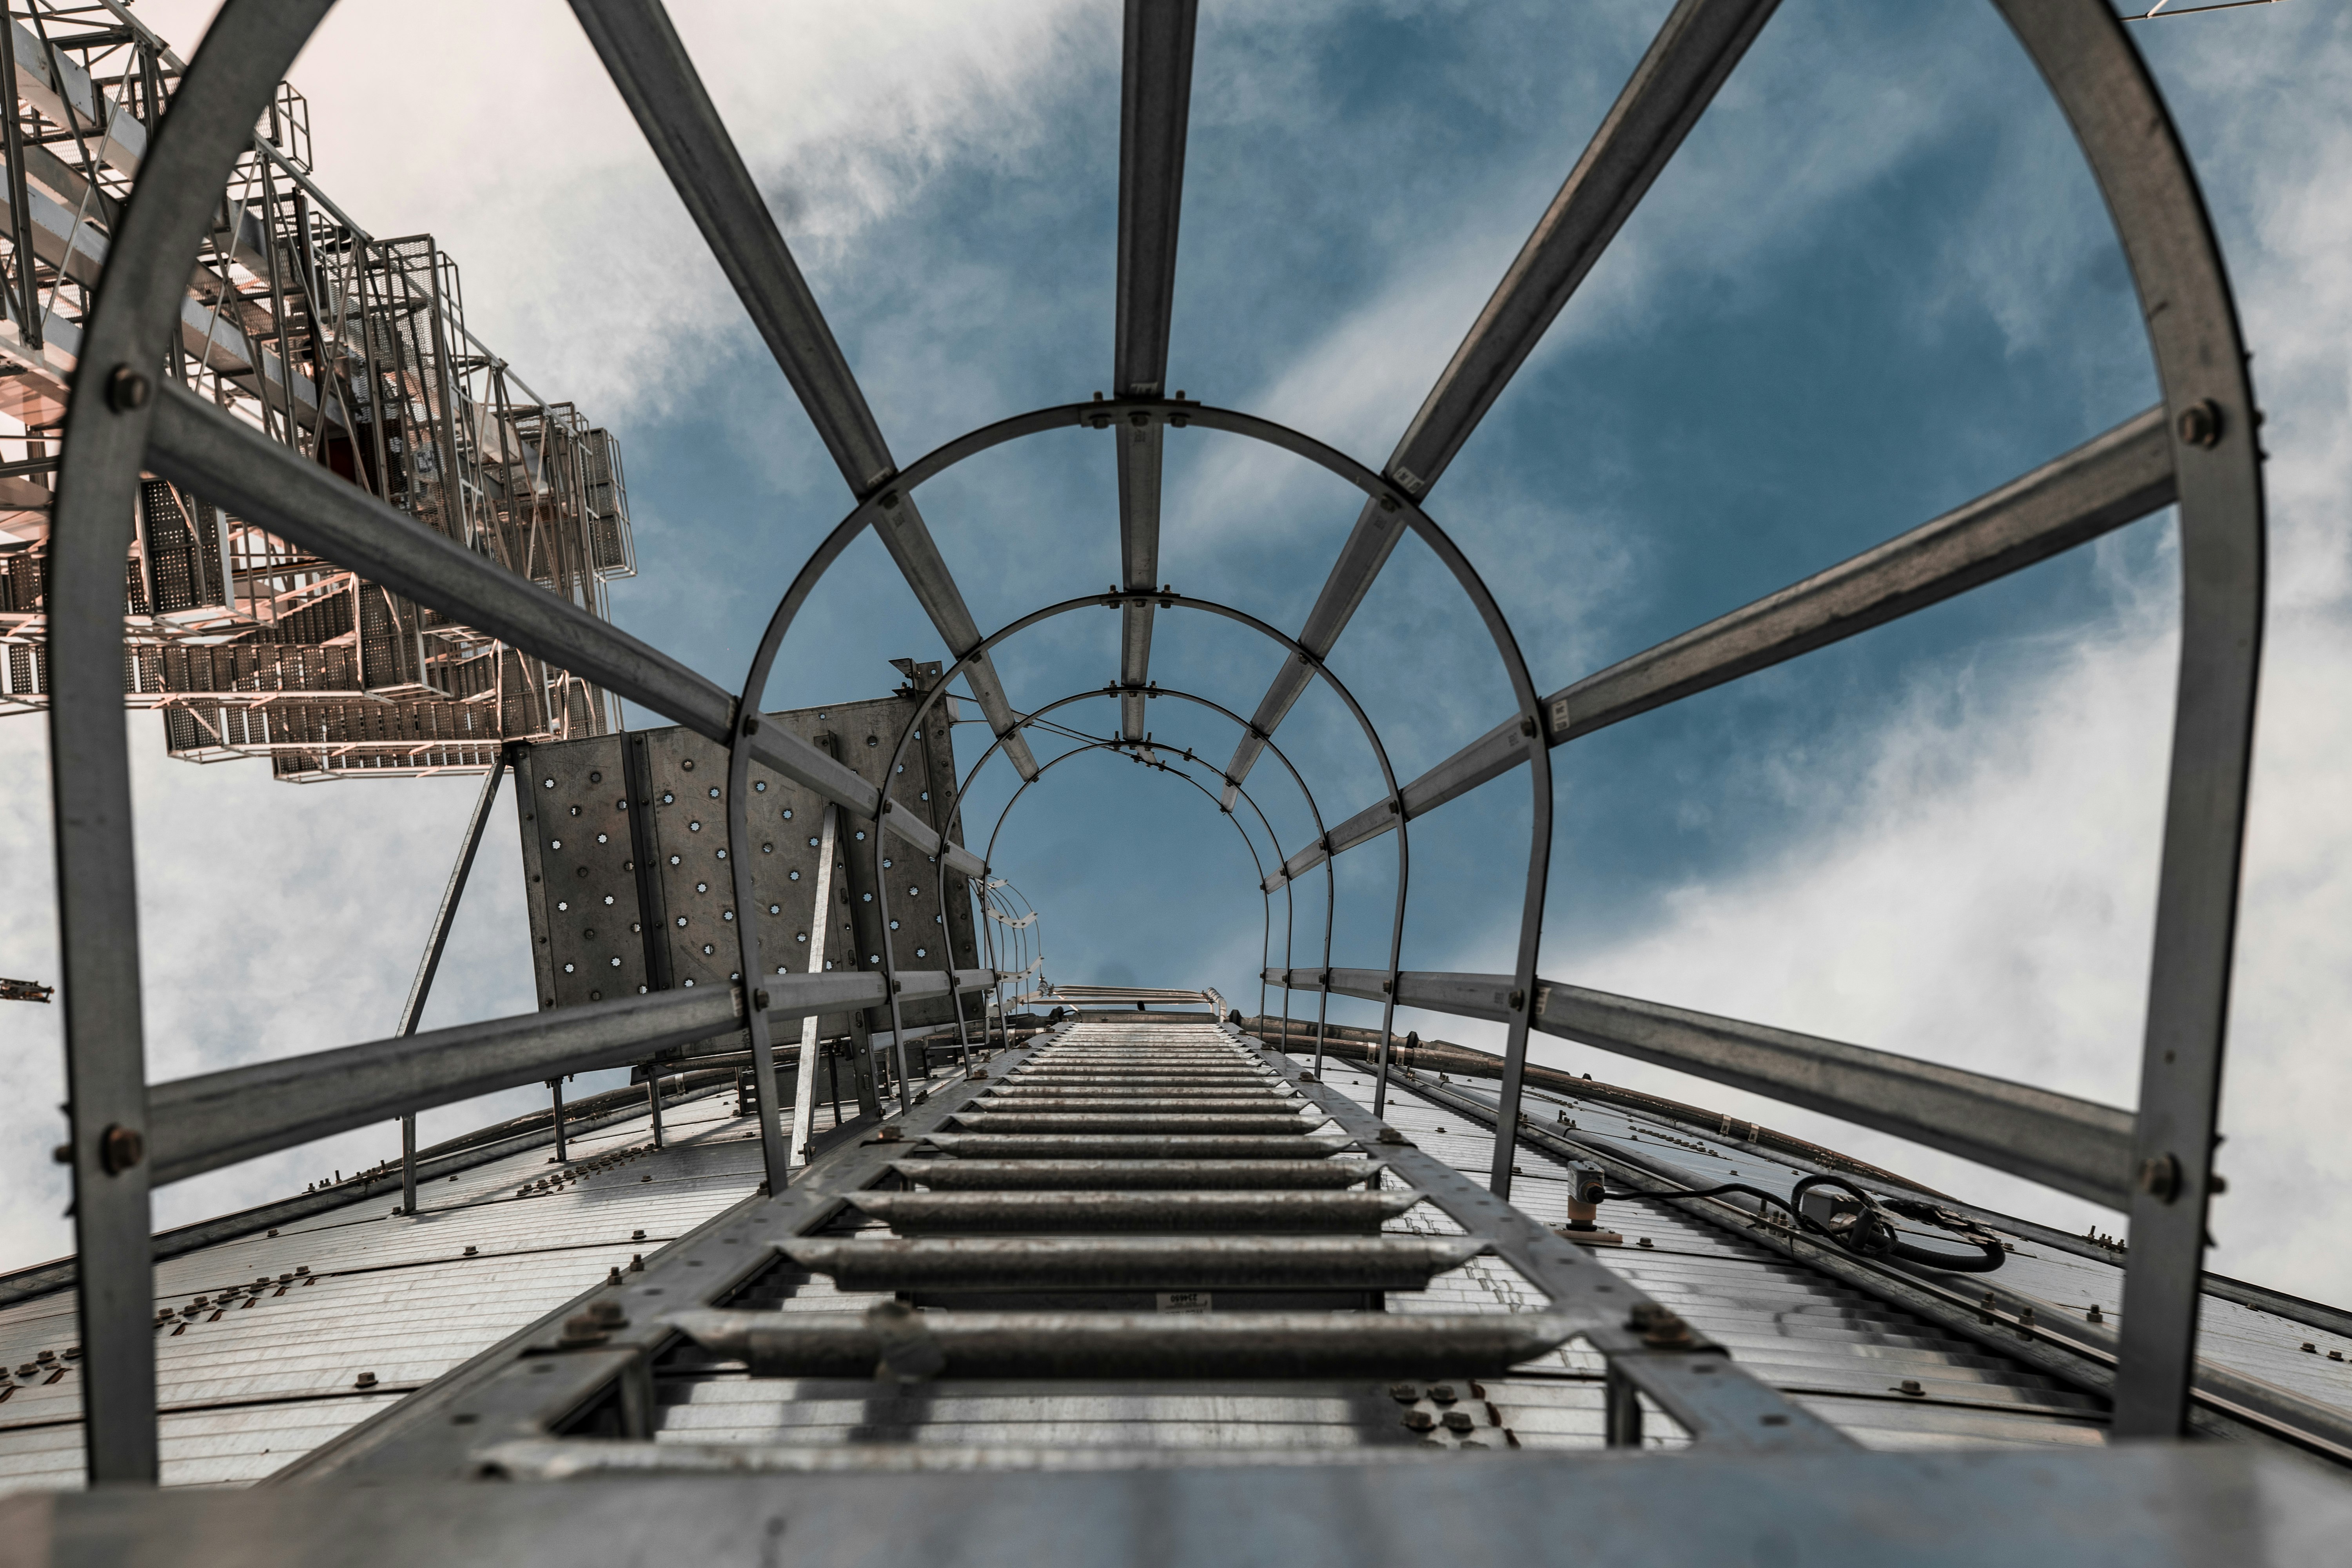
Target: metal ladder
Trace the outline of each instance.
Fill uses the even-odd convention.
[[[781,1244],[785,1258],[845,1291],[894,1293],[863,1313],[688,1311],[670,1320],[711,1353],[747,1363],[755,1376],[898,1378],[1305,1377],[1492,1375],[1563,1343],[1579,1326],[1563,1314],[1386,1314],[1385,1292],[1417,1289],[1486,1248],[1480,1237],[1381,1237],[1382,1224],[1423,1200],[1421,1191],[1387,1186],[1388,1163],[1352,1155],[1357,1140],[1331,1131],[1319,1105],[1217,1026],[1148,1022],[1076,1026],[1029,1057],[890,1165],[898,1188],[849,1194],[849,1207],[890,1227],[888,1239],[817,1237]]]

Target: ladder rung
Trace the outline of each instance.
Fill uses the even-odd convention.
[[[1029,1115],[1044,1113],[1131,1115],[1151,1113],[1297,1115],[1304,1102],[1265,1094],[1243,1097],[1222,1093],[1215,1095],[1150,1097],[1098,1097],[1076,1100],[1059,1097],[992,1096],[980,1102],[980,1112]]]
[[[1087,1061],[1034,1061],[1013,1071],[1014,1077],[1085,1076],[1128,1078],[1162,1077],[1190,1079],[1202,1078],[1244,1078],[1258,1081],[1275,1080],[1278,1075],[1239,1062],[1216,1063],[1204,1060],[1187,1064],[1142,1064],[1092,1060]]]
[[[1230,1134],[1186,1135],[1041,1133],[1032,1135],[937,1132],[924,1135],[924,1142],[961,1156],[1006,1159],[1319,1160],[1354,1145],[1350,1138],[1334,1135],[1255,1136]]]
[[[668,1322],[716,1355],[746,1362],[757,1376],[858,1378],[891,1373],[909,1382],[925,1378],[1449,1378],[1496,1375],[1556,1348],[1578,1331],[1579,1321],[1560,1313],[1423,1314],[987,1312],[906,1314],[902,1316],[698,1310],[673,1313]]]
[[[832,1278],[837,1288],[849,1290],[998,1290],[1010,1289],[1179,1290],[1255,1289],[1417,1290],[1426,1288],[1430,1277],[1460,1266],[1486,1248],[1477,1237],[1062,1237],[862,1239],[796,1238],[777,1247],[798,1266]]]
[[[1025,1065],[1029,1069],[1054,1068],[1133,1070],[1144,1071],[1172,1070],[1266,1071],[1255,1059],[1238,1053],[1218,1052],[1183,1053],[1083,1052],[1059,1052],[1034,1056]]]
[[[1003,1080],[1006,1087],[1066,1089],[1087,1089],[1125,1091],[1141,1089],[1264,1089],[1279,1087],[1283,1081],[1270,1074],[1206,1073],[1183,1074],[1160,1072],[1128,1074],[1110,1072],[1075,1072],[1033,1073],[1016,1070]]]
[[[961,1158],[898,1161],[891,1169],[905,1180],[944,1191],[1003,1191],[1088,1189],[1177,1190],[1223,1189],[1344,1189],[1370,1180],[1385,1163],[1368,1161],[1249,1160],[992,1160]]]
[[[921,1237],[1013,1233],[1161,1234],[1201,1232],[1377,1235],[1383,1225],[1420,1202],[1423,1194],[1408,1190],[1377,1191],[1082,1191],[856,1193],[847,1201],[868,1216],[885,1221],[901,1237]]]
[[[1253,1134],[1274,1136],[1304,1134],[1320,1122],[1320,1111],[1314,1120],[1294,1112],[1274,1113],[1183,1114],[1053,1113],[957,1111],[950,1119],[956,1127],[973,1132],[1019,1133],[1175,1134]]]

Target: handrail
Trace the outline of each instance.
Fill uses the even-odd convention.
[[[740,1028],[743,994],[740,987],[662,992],[481,1022],[258,1063],[152,1085],[149,1089],[152,1182],[162,1185],[383,1119],[554,1077],[639,1061],[651,1052]],[[771,977],[754,993],[769,1020],[778,1024],[880,1002],[883,978],[874,972],[840,971]],[[912,971],[900,981],[909,1000],[950,994],[946,973]],[[954,975],[957,993],[983,990],[995,982],[992,971],[970,969]]]
[[[1546,980],[1538,982],[1533,1027],[1547,1034],[1735,1087],[1932,1147],[2116,1209],[2128,1208],[2133,1184],[2132,1113],[2077,1098],[1893,1053]],[[1388,997],[1381,971],[1332,970],[1328,983],[1334,993],[1457,1016],[1503,1022],[1509,1015],[1510,976],[1407,971]],[[1269,971],[1269,982],[1287,986],[1299,971]]]

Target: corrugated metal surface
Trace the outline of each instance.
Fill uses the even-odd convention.
[[[464,1173],[422,1190],[418,1215],[396,1217],[381,1196],[158,1264],[156,1306],[174,1310],[174,1326],[157,1331],[163,1484],[172,1486],[253,1482],[550,1310],[750,1194],[761,1179],[759,1153],[730,1095],[708,1095],[665,1108],[668,1148],[649,1152],[650,1121],[640,1117],[571,1141],[573,1178],[544,1190],[534,1185],[558,1174],[544,1146]],[[81,1464],[79,1372],[35,1372],[0,1399],[0,1489],[79,1485]],[[0,1366],[38,1366],[40,1352],[62,1367],[77,1333],[70,1291],[0,1308]],[[589,1173],[582,1166],[631,1151],[647,1151]],[[355,1387],[362,1373],[374,1374],[373,1392]],[[207,1304],[193,1316],[183,1315],[200,1295]]]
[[[1628,1247],[1607,1252],[1608,1261],[1731,1348],[1749,1366],[1872,1447],[1918,1447],[1998,1442],[2100,1441],[2100,1402],[1877,1302],[1665,1202],[1611,1203],[1602,1222],[1625,1233]],[[1540,1124],[1653,1164],[1673,1166],[1695,1187],[1737,1180],[1784,1194],[1809,1172],[1750,1144],[1603,1103],[1529,1090],[1526,1110]],[[2352,1412],[2352,1340],[2209,1293],[2202,1306],[2200,1355],[2214,1363],[2325,1405]],[[2002,1268],[1988,1276],[1938,1276],[1953,1289],[1971,1294],[1989,1285],[2032,1303],[2040,1321],[2085,1322],[2094,1305],[2109,1330],[2120,1321],[2121,1254],[2085,1257],[2041,1240],[2031,1227],[1994,1228],[2012,1247]],[[1390,1120],[1458,1168],[1484,1176],[1493,1146],[1486,1130],[1392,1084]],[[1555,1221],[1566,1214],[1555,1180],[1562,1163],[1543,1151],[1522,1146],[1513,1201],[1536,1216]],[[1372,1079],[1347,1064],[1335,1064],[1327,1078],[1369,1105]],[[1925,1226],[1911,1233],[1923,1245],[1965,1250],[1951,1237]],[[1491,1106],[1489,1086],[1455,1082],[1444,1089]],[[1842,1378],[1828,1375],[1831,1343],[1853,1359]],[[1816,1304],[1784,1315],[1787,1289],[1800,1289]],[[1770,1319],[1769,1343],[1756,1342],[1759,1312]],[[1740,1290],[1737,1281],[1769,1279],[1770,1289]],[[1920,1395],[1901,1393],[1903,1379],[1919,1382]]]
[[[1602,1223],[1625,1236],[1625,1246],[1596,1249],[1605,1263],[1729,1351],[1736,1361],[1871,1447],[2021,1446],[2103,1442],[2105,1416],[2096,1401],[1692,1215],[1669,1202],[1627,1201],[1608,1204]],[[1600,1447],[1600,1358],[1572,1346],[1548,1359],[1560,1367],[1524,1368],[1486,1385],[1504,1426],[1525,1447]],[[1740,1179],[1783,1190],[1803,1173],[1735,1145],[1717,1145],[1596,1105],[1570,1108],[1579,1135],[1615,1139],[1654,1159],[1671,1155],[1688,1163],[1699,1185]],[[1386,1119],[1430,1153],[1482,1180],[1492,1162],[1492,1133],[1455,1112],[1392,1084]],[[1538,1295],[1498,1260],[1481,1259],[1437,1283],[1446,1310],[1527,1310]],[[1512,1202],[1525,1213],[1551,1225],[1566,1221],[1568,1163],[1538,1148],[1521,1147]],[[1370,1075],[1333,1062],[1325,1079],[1369,1106],[1374,1084]],[[1651,1446],[1678,1445],[1684,1438],[1654,1412],[1644,1423]],[[1405,1217],[1411,1228],[1454,1228],[1426,1206]],[[1916,1395],[1902,1391],[1906,1379],[1920,1385]]]
[[[2306,1399],[2352,1413],[2352,1339],[2207,1292],[2200,1319],[2199,1356]],[[1615,1107],[1530,1090],[1527,1110],[1538,1121],[1654,1163],[1674,1163],[1696,1185],[1740,1180],[1772,1192],[1787,1192],[1807,1171],[1750,1145]],[[2090,1257],[2050,1244],[2031,1228],[1993,1226],[2011,1245],[2008,1261],[1984,1277],[1942,1277],[1957,1291],[1992,1286],[2032,1303],[2041,1321],[2086,1321],[2092,1306],[2108,1329],[2122,1321],[2123,1256],[2100,1247]],[[1629,1204],[1650,1216],[1637,1229],[1675,1223],[1678,1204]],[[1361,1073],[1336,1067],[1333,1081],[1347,1079],[1368,1103],[1372,1081]],[[1456,1118],[1450,1133],[1475,1133],[1462,1150],[1492,1150],[1484,1129],[1466,1129]],[[1538,1150],[1524,1150],[1518,1165],[1529,1172],[1557,1164]],[[1911,1236],[1927,1246],[1948,1246],[1953,1240],[1935,1229],[1917,1229]],[[1492,1091],[1474,1084],[1449,1084],[1448,1089],[1489,1103]],[[1541,1213],[1531,1192],[1520,1189],[1514,1196],[1530,1213]],[[1432,1126],[1450,1126],[1437,1111]],[[1462,1163],[1449,1146],[1448,1162]],[[1608,1221],[1622,1228],[1622,1215]]]

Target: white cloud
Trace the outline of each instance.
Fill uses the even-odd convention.
[[[557,0],[347,0],[331,12],[289,76],[310,99],[318,181],[355,220],[380,237],[430,231],[461,266],[469,325],[544,397],[577,400],[593,419],[618,421],[663,410],[698,388],[749,323],[569,8]],[[978,11],[900,0],[833,5],[702,0],[669,8],[697,68],[819,294],[854,237],[916,196],[947,162],[1015,160],[1034,144],[1037,105],[1102,62],[1072,70],[1074,54],[1116,58],[1116,27],[1076,0],[1023,0]],[[215,6],[210,0],[146,0],[140,16],[190,56]]]

